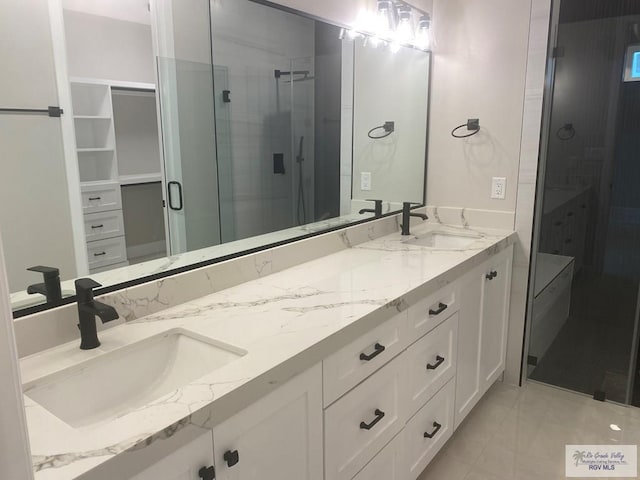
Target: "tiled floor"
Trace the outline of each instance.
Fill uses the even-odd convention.
[[[418,480],[550,480],[565,479],[564,468],[565,444],[640,444],[640,409],[595,401],[590,398],[536,383],[528,383],[523,388],[511,387],[497,383],[478,404]],[[622,431],[612,431],[611,424],[617,425]]]

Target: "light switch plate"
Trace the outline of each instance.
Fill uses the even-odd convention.
[[[491,196],[492,199],[505,199],[506,187],[506,177],[492,177]]]
[[[370,191],[372,187],[371,188],[372,181],[371,176],[371,172],[361,172],[361,190],[364,191]]]

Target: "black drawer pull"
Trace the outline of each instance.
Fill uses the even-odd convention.
[[[572,243],[572,239],[571,238],[567,238],[564,243],[567,244],[568,244]]]
[[[437,422],[434,421],[433,424],[434,429],[429,433],[430,432],[425,432],[424,434],[424,438],[428,438],[430,439],[434,437],[441,428],[443,426]]]
[[[441,356],[437,355],[436,358],[436,363],[434,364],[427,364],[427,370],[434,370],[438,368],[445,360],[445,358]]]
[[[239,452],[236,450],[232,451],[226,451],[223,456],[224,461],[226,462],[228,467],[230,468],[236,465],[239,461]]]
[[[99,224],[97,225],[92,225],[91,228],[94,229],[103,228],[104,226],[103,224]]]
[[[497,270],[496,272],[495,270],[485,275],[485,278],[488,280],[492,280],[498,276]]]
[[[101,197],[99,196],[97,197],[89,197],[88,200],[91,201],[97,200],[101,200]]]
[[[359,359],[365,361],[369,361],[376,357],[377,356],[385,350],[385,346],[382,345],[378,343],[377,342],[374,346],[374,352],[368,355],[364,353],[360,353]]]
[[[210,466],[208,467],[202,467],[198,472],[198,476],[199,476],[201,480],[215,480],[215,470],[214,466]]]
[[[436,310],[430,309],[429,310],[429,315],[434,316],[436,316],[440,314],[448,308],[448,305],[441,302],[440,301],[438,307]]]
[[[562,226],[563,224],[563,222],[561,221],[556,221],[554,224],[554,226]]]
[[[94,255],[94,257],[102,256],[106,255],[106,252],[102,251],[104,252],[96,253],[92,254]]]
[[[376,417],[372,422],[368,424],[363,421],[360,424],[360,428],[365,430],[369,430],[375,426],[385,415],[386,414],[382,411],[378,409],[377,408],[374,412],[376,416]]]
[[[574,214],[574,212],[568,212],[567,215],[568,217],[572,217]]]

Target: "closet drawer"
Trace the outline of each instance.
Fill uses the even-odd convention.
[[[459,305],[460,301],[459,282],[456,281],[446,286],[408,308],[408,325],[410,344],[420,338],[459,310]]]
[[[81,188],[82,206],[84,214],[113,210],[117,210],[122,208],[120,189],[119,183],[106,183],[98,185],[83,185]]]
[[[408,479],[416,479],[426,467],[437,453],[451,436],[453,432],[454,422],[454,404],[455,382],[452,380],[447,383],[407,424],[404,430],[404,462]]]
[[[408,414],[411,415],[421,408],[425,403],[449,381],[455,376],[456,370],[458,318],[458,313],[455,313],[447,320],[410,347],[407,351],[408,399]]]
[[[125,236],[96,241],[87,243],[87,250],[88,254],[89,268],[92,269],[104,266],[111,265],[126,261],[126,253]]]
[[[404,406],[402,402],[405,392],[403,385],[405,358],[402,354],[388,364],[338,401],[325,410],[324,420],[325,432],[325,480],[351,480],[403,427],[406,419]]]
[[[403,460],[403,454],[404,450],[403,445],[404,434],[400,433],[371,460],[352,480],[405,480],[405,473],[406,469]]]
[[[407,347],[406,322],[406,311],[395,316],[381,325],[360,337],[323,361],[323,375],[324,403],[325,407],[332,403],[342,395],[367,377]]]
[[[113,211],[88,214],[84,215],[85,237],[87,242],[116,237],[124,235],[123,215],[121,210],[115,210]]]

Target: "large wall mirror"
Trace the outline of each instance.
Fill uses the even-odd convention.
[[[18,316],[45,305],[42,275],[55,275],[34,266],[57,267],[62,281],[62,297],[73,296],[73,278],[89,275],[105,287],[125,284],[265,246],[277,244],[374,217],[372,199],[383,200],[383,214],[398,211],[403,201],[424,203],[429,92],[430,53],[407,46],[389,46],[350,35],[342,28],[262,1],[238,0],[61,0],[62,31],[53,30],[54,42],[65,47],[55,74],[64,81],[69,99],[60,122],[65,153],[58,159],[47,159],[47,176],[33,176],[35,166],[19,161],[20,155],[45,156],[33,144],[36,132],[16,136],[15,145],[8,146],[1,186],[13,199],[0,205],[0,219],[7,258],[12,304]]]

